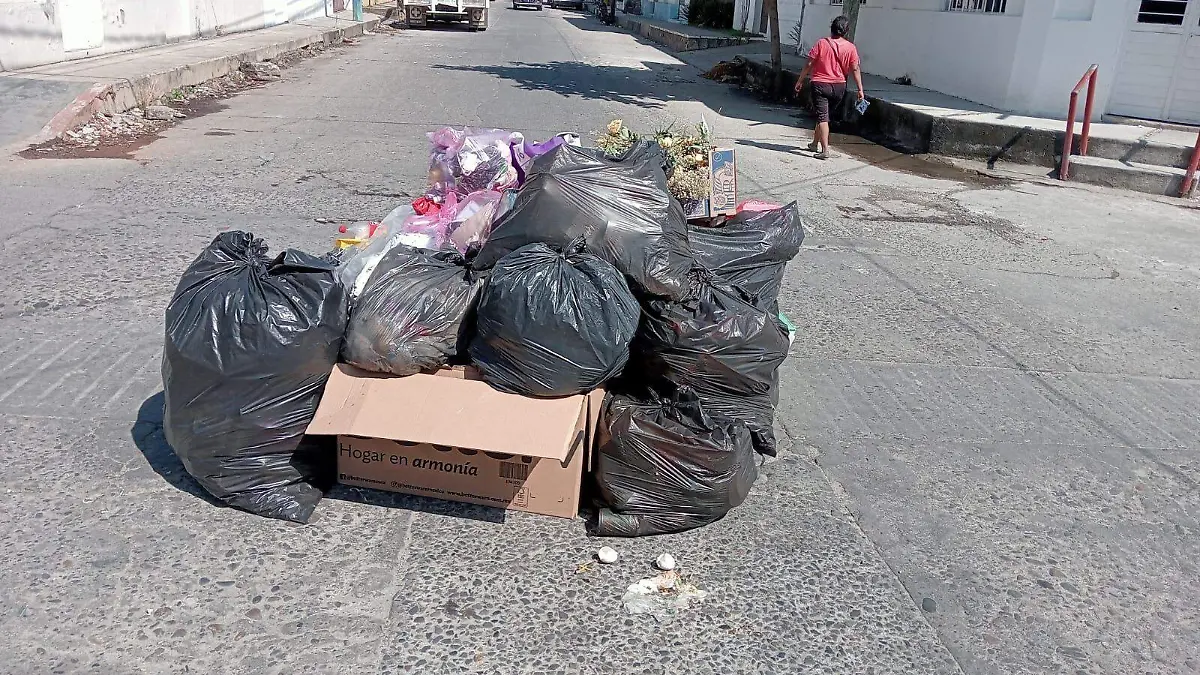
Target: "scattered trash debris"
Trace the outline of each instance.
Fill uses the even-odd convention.
[[[598,550],[596,556],[599,561],[604,564],[612,564],[617,562],[619,558],[619,553],[614,549],[605,545]]]
[[[658,568],[663,571],[670,571],[676,568],[676,562],[673,556],[668,553],[663,553],[657,557],[655,563]]]
[[[633,615],[649,614],[661,622],[669,620],[678,611],[689,609],[695,603],[703,601],[709,595],[681,576],[679,572],[671,570],[652,577],[644,578],[629,586],[622,598],[622,602],[626,610]]]
[[[274,63],[266,62],[254,62],[241,65],[241,70],[251,79],[258,81],[268,81],[280,79],[282,75],[280,67]]]
[[[153,105],[145,108],[144,113],[144,117],[149,120],[162,121],[168,121],[185,117],[184,114],[171,107],[162,105]]]

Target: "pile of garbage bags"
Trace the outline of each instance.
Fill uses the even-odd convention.
[[[654,143],[638,143],[620,158],[582,147],[569,133],[536,143],[508,131],[445,128],[432,133],[425,194],[337,242],[347,247],[319,259],[290,249],[271,259],[264,243],[241,231],[219,235],[186,270],[168,308],[163,368],[166,436],[187,469],[218,500],[257,514],[305,523],[333,477],[330,459],[303,439],[331,368],[339,361],[383,375],[402,376],[468,363],[496,390],[532,397],[562,397],[604,388],[609,392],[600,420],[593,477],[601,502],[595,532],[606,536],[639,536],[681,531],[714,522],[744,501],[757,476],[758,457],[776,453],[773,425],[780,365],[788,353],[791,333],[777,306],[785,266],[800,250],[804,232],[797,205],[749,204],[735,216],[705,225],[690,224],[667,189],[662,150]]]

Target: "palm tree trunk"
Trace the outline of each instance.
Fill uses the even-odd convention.
[[[783,96],[782,82],[783,78],[779,12],[778,0],[765,0],[769,29],[769,37],[771,49],[771,65],[774,83],[772,96]]]
[[[843,11],[849,20],[849,29],[846,38],[852,42],[854,41],[858,21],[860,12],[861,0],[843,0]]]

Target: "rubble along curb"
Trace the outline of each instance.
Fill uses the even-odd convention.
[[[33,137],[24,142],[25,145],[38,145],[60,138],[65,132],[84,124],[97,113],[116,114],[152,104],[176,89],[197,85],[238,71],[246,64],[264,61],[319,43],[328,46],[339,42],[346,37],[355,37],[377,28],[382,17],[373,17],[349,26],[328,29],[302,37],[215,58],[208,59],[163,71],[148,73],[130,80],[95,83],[59,112]]]

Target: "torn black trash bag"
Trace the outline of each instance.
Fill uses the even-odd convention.
[[[403,376],[444,366],[457,354],[467,318],[473,309],[481,284],[476,281],[462,256],[456,251],[430,252],[400,245],[384,255],[352,308],[343,353],[346,362],[366,370]]]
[[[513,206],[496,223],[473,264],[476,269],[488,269],[506,255],[530,243],[544,243],[563,248],[577,238],[585,239],[589,251],[610,263],[629,278],[636,291],[654,296],[680,298],[686,294],[687,275],[693,263],[688,244],[686,221],[681,205],[669,195],[663,170],[664,156],[655,142],[641,142],[621,159],[609,159],[597,150],[564,145],[534,160],[525,184],[517,194]]]
[[[797,202],[771,211],[739,213],[719,227],[689,227],[689,236],[696,261],[711,271],[721,281],[728,285],[740,287],[753,301],[756,306],[774,315],[779,313],[777,302],[786,264],[799,253],[804,237],[804,227]]]
[[[706,271],[696,270],[692,296],[681,302],[654,300],[645,304],[643,320],[633,348],[639,368],[630,370],[645,383],[669,394],[671,387],[691,386],[709,411],[743,420],[750,427],[758,452],[775,455],[773,423],[778,381],[777,370],[787,355],[789,346],[786,330],[776,317],[759,308],[739,288],[725,286]]]
[[[306,523],[334,476],[324,457],[300,450],[302,437],[317,408],[324,386],[341,348],[347,317],[347,300],[333,264],[291,249],[269,260],[265,243],[244,232],[226,232],[218,236],[184,272],[166,312],[165,344],[162,370],[165,399],[164,429],[167,440],[189,473],[213,496],[230,505],[263,516]]]
[[[712,523],[743,502],[757,477],[757,460],[749,430],[742,421],[710,413],[693,392],[684,387],[674,398],[653,398],[645,402],[610,394],[599,429],[595,476],[601,498],[608,506],[599,512],[595,533],[602,536],[642,536],[679,532]]]
[[[622,276],[613,266],[582,250],[582,242],[562,253],[544,244],[532,244],[521,248],[497,262],[480,296],[477,311],[476,332],[469,347],[470,356],[485,381],[501,391],[539,397],[567,396],[592,390],[618,374],[628,361],[630,344],[637,329],[641,309]]]

